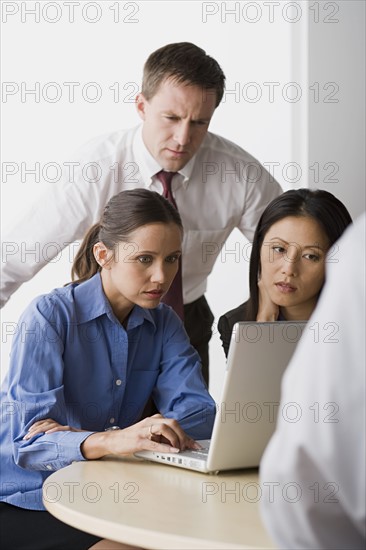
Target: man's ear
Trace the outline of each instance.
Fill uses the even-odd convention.
[[[110,269],[110,260],[111,260],[113,256],[113,252],[106,247],[102,241],[100,241],[93,246],[93,252],[95,259],[99,265],[103,268],[108,269]]]
[[[143,94],[140,92],[136,97],[135,104],[136,102],[136,108],[139,115],[142,120],[145,120],[145,113],[147,101]]]

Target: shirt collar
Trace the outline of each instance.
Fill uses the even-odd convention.
[[[74,296],[77,320],[78,324],[86,323],[103,315],[107,315],[112,322],[120,324],[114,314],[111,306],[103,290],[100,273],[99,272],[88,280],[80,284],[74,283]],[[156,327],[152,313],[147,309],[135,305],[128,318],[127,330],[130,330],[141,324],[146,320],[152,323]]]
[[[133,143],[133,149],[134,157],[137,161],[137,162],[143,183],[147,189],[151,186],[153,176],[162,169],[157,162],[150,153],[146,147],[143,141],[142,136],[142,124],[136,130]]]
[[[133,147],[134,157],[136,158],[139,169],[144,184],[148,189],[151,185],[153,176],[155,176],[162,168],[146,147],[143,141],[142,134],[142,129],[143,125],[141,124],[136,130],[134,138]],[[186,186],[192,173],[196,157],[197,157],[197,152],[184,167],[178,172],[183,178],[183,184]]]

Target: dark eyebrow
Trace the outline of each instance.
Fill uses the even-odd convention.
[[[169,116],[174,117],[179,119],[183,118],[179,115],[178,115],[172,111],[162,111],[162,114],[165,116]],[[198,119],[193,119],[189,122],[195,123],[198,122],[209,123],[211,119],[200,118]]]
[[[301,247],[304,249],[309,248],[313,248],[318,249],[324,251],[324,250],[320,245],[316,244],[312,244],[310,245],[305,245]],[[271,241],[280,241],[285,244],[288,245],[293,243],[295,241],[293,241],[290,243],[279,237],[274,237],[269,240]]]
[[[146,250],[140,251],[140,250],[136,252],[136,255],[151,255],[155,256],[159,254],[157,253],[159,252]],[[173,254],[181,253],[183,251],[180,249],[173,251],[169,253],[170,255]]]

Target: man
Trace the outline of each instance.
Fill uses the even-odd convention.
[[[363,215],[345,233],[337,243],[336,253],[329,261],[326,283],[316,309],[308,323],[309,328],[301,340],[283,380],[278,426],[266,450],[261,463],[262,511],[265,524],[279,548],[298,549],[365,549],[366,539],[365,470],[366,457],[365,452],[365,394],[365,215]],[[287,419],[281,414],[285,404],[291,404],[293,414]]]
[[[184,315],[185,326],[192,343],[201,356],[204,376],[208,383],[208,344],[211,334],[213,316],[204,296],[207,280],[222,246],[233,229],[237,226],[250,241],[258,219],[266,205],[281,192],[280,186],[256,160],[238,146],[208,131],[210,121],[223,96],[225,84],[225,76],[217,62],[192,43],[178,43],[165,46],[152,53],[145,64],[142,88],[136,99],[137,112],[142,120],[141,126],[99,137],[86,145],[72,163],[67,163],[64,184],[49,193],[38,209],[34,209],[12,232],[7,240],[26,244],[30,248],[38,243],[39,250],[48,242],[56,243],[60,250],[83,235],[98,218],[109,198],[122,190],[140,187],[163,192],[163,184],[158,175],[161,170],[175,173],[171,182],[172,194],[182,219],[185,231],[182,256]],[[20,252],[9,257],[2,271],[1,302],[2,306],[21,284],[32,277],[47,262],[41,257],[37,261],[21,263]]]

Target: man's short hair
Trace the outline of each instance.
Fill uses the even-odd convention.
[[[161,83],[167,79],[171,79],[177,83],[198,86],[205,90],[214,90],[216,93],[216,107],[218,106],[223,96],[225,88],[225,76],[220,66],[215,59],[206,54],[204,50],[193,44],[188,42],[183,42],[179,43],[173,43],[162,47],[150,54],[144,66],[142,86],[142,93],[148,101],[156,94]]]

